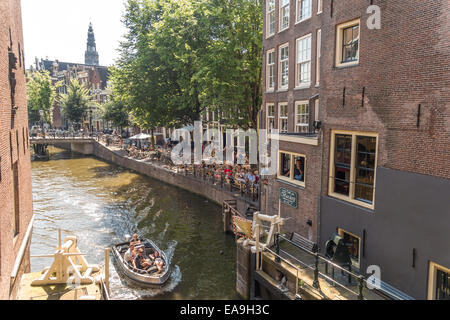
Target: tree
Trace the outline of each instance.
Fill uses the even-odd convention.
[[[119,127],[121,129],[130,125],[129,115],[124,105],[113,100],[107,103],[100,106],[101,115],[104,120],[112,123],[115,127]]]
[[[211,66],[209,71],[205,76],[206,84],[212,84],[207,87],[208,99],[212,105],[216,106],[218,110],[227,115],[227,121],[236,126],[245,129],[252,128],[256,129],[258,116],[262,103],[262,61],[263,57],[262,42],[263,35],[262,30],[263,26],[262,13],[262,0],[229,0],[227,1],[219,1],[221,8],[219,18],[216,22],[221,31],[218,37],[213,43],[210,56],[211,60],[203,64]]]
[[[261,106],[262,22],[262,0],[128,0],[124,20],[128,33],[120,48],[121,54],[117,67],[112,70],[112,77],[115,93],[123,101],[138,124],[149,128],[190,124],[199,119],[202,113],[208,108],[230,115],[232,124],[243,128],[256,127],[256,119]]]
[[[27,100],[30,124],[41,120],[50,124],[52,123],[52,113],[54,104],[57,97],[56,91],[59,83],[53,85],[52,80],[48,71],[40,71],[32,73],[28,73],[27,90]]]
[[[72,123],[73,124],[77,124],[81,123],[83,119],[87,116],[87,112],[89,104],[91,98],[89,94],[89,90],[76,79],[72,79],[68,85],[67,94],[62,94],[60,97],[60,103],[62,107],[63,112]]]

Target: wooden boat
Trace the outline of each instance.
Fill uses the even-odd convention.
[[[125,261],[123,256],[129,247],[129,242],[117,244],[112,247],[112,253],[120,270],[128,278],[141,285],[148,286],[161,286],[165,284],[170,277],[171,271],[166,254],[155,245],[155,243],[147,239],[141,240],[144,256],[148,256],[149,252],[158,251],[162,260],[164,261],[164,266],[162,272],[158,274],[156,270],[145,271],[136,269],[130,264]]]

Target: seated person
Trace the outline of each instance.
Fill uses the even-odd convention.
[[[243,184],[247,181],[245,180],[246,174],[245,169],[241,169],[241,171],[238,175],[237,181],[239,181],[237,182]]]
[[[231,166],[229,165],[227,165],[224,170],[224,173],[226,177],[230,178],[232,174]]]
[[[297,160],[296,163],[294,170],[294,179],[298,181],[304,181],[304,174],[302,169],[301,162],[300,160]]]
[[[139,249],[136,256],[133,261],[133,267],[136,269],[141,270],[145,270],[152,266],[152,262],[146,259],[145,258],[143,254],[143,249]]]
[[[253,186],[255,184],[256,180],[256,178],[254,174],[252,174],[254,173],[250,171],[247,175],[247,179],[250,186]]]
[[[154,263],[158,270],[158,274],[162,272],[164,266],[164,262],[162,258],[160,257],[159,252],[155,251],[155,259]]]
[[[154,261],[155,259],[155,253],[156,251],[152,249],[150,249],[148,253],[148,257],[150,261]]]
[[[127,251],[126,251],[124,255],[124,259],[127,263],[131,263],[134,258],[136,253],[135,250],[134,244],[132,245],[130,245],[130,246]]]
[[[137,244],[141,244],[141,242],[138,238],[138,235],[136,234],[134,234],[131,241],[130,242],[130,246],[136,246]]]

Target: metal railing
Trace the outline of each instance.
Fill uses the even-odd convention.
[[[260,183],[248,181],[244,179],[238,179],[232,175],[228,175],[223,172],[223,168],[213,168],[203,167],[200,165],[185,165],[177,167],[178,173],[182,173],[186,176],[191,176],[200,180],[207,184],[220,188],[221,190],[233,193],[238,192],[240,197],[256,205],[260,196]]]
[[[321,278],[336,286],[336,285],[351,294],[356,296],[360,300],[367,300],[364,294],[364,288],[366,288],[367,282],[366,278],[342,267],[323,256],[319,253],[315,253],[299,246],[287,238],[279,234],[275,234],[275,242],[274,242],[276,257],[276,262],[280,263],[282,259],[284,262],[289,261],[281,256],[281,254],[298,263],[307,269],[312,270],[314,275],[313,286],[315,289],[320,290],[320,284],[319,279]],[[319,266],[321,262],[325,263],[327,271],[329,265],[347,275],[349,279],[353,278],[357,280],[358,286],[358,292],[357,292],[326,274],[320,271]],[[296,248],[307,254],[310,257],[314,259],[314,264],[307,263],[290,254],[290,253],[280,248],[280,239],[292,245]]]
[[[95,133],[77,132],[43,132],[36,134],[32,134],[29,138],[34,140],[43,139],[53,139],[57,140],[62,139],[60,140],[69,139],[94,139],[99,140],[99,134]]]
[[[139,160],[150,160],[165,165],[179,174],[190,177],[219,189],[232,193],[239,192],[239,197],[246,201],[250,202],[254,206],[259,207],[258,203],[260,196],[260,182],[256,182],[256,175],[254,183],[245,179],[237,179],[232,175],[228,175],[224,173],[224,166],[220,166],[215,168],[204,167],[201,165],[192,164],[186,165],[177,165],[173,163],[170,149],[159,148],[149,151],[144,151],[137,148],[130,151],[123,142],[125,139],[121,139],[117,137],[104,135],[99,137],[99,141],[106,142],[106,146],[113,146],[118,147],[126,151],[129,157]]]

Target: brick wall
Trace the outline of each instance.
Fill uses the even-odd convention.
[[[375,132],[379,132],[378,166],[443,178],[450,179],[450,111],[450,24],[449,20],[450,2],[443,0],[424,3],[420,0],[402,1],[372,1],[381,8],[381,30],[369,30],[365,24],[369,16],[366,11],[369,1],[347,0],[349,1],[334,1],[334,12],[331,18],[330,5],[325,5],[322,36],[324,47],[322,51],[321,109],[320,116],[324,122],[324,144],[330,146],[331,129],[353,130]],[[341,69],[334,68],[336,25],[361,17],[360,66]],[[329,148],[324,148],[324,183],[327,178],[329,162]],[[417,127],[419,103],[421,107],[421,113],[419,127]],[[345,107],[342,102],[344,86],[346,90]],[[364,106],[362,106],[362,93],[365,86]]]
[[[0,130],[0,146],[1,168],[0,195],[0,299],[8,299],[15,289],[11,287],[10,276],[16,257],[25,235],[32,213],[31,167],[28,143],[28,126],[25,81],[25,70],[23,54],[24,45],[23,41],[21,12],[19,0],[6,0],[0,2]],[[17,59],[16,69],[14,72],[16,81],[15,96],[15,104],[18,108],[16,115],[12,118],[11,92],[9,78],[9,66],[8,47],[10,47],[10,33],[12,42],[12,51]],[[19,202],[20,217],[18,235],[14,235],[13,227],[14,219],[14,191],[13,186],[14,182],[12,164],[18,162]],[[29,259],[27,251],[19,273],[27,271],[29,267]]]
[[[368,30],[367,21],[370,16],[366,11],[372,1],[351,0],[341,1],[324,1],[323,12],[317,15],[317,0],[312,0],[312,15],[310,19],[296,24],[296,1],[291,0],[290,27],[279,33],[279,0],[275,0],[275,35],[268,38],[264,35],[263,80],[263,115],[262,128],[266,127],[266,104],[275,103],[275,129],[279,123],[277,103],[288,102],[289,118],[289,132],[294,132],[295,111],[294,106],[296,101],[308,100],[319,93],[319,118],[314,120],[321,120],[323,129],[319,134],[320,147],[312,148],[299,144],[280,143],[280,148],[287,148],[291,151],[306,154],[307,158],[320,161],[322,165],[307,165],[306,180],[318,183],[308,183],[305,189],[296,188],[305,206],[295,214],[288,208],[282,208],[289,215],[296,216],[301,221],[289,223],[292,227],[305,231],[302,225],[305,217],[317,214],[316,202],[319,193],[327,196],[329,171],[331,130],[344,130],[374,132],[379,133],[378,166],[442,178],[450,179],[450,75],[450,2],[443,0],[434,1],[426,4],[419,0],[403,1],[374,0],[373,3],[381,8],[381,30]],[[337,69],[335,65],[336,49],[336,27],[340,24],[360,18],[360,50],[359,65]],[[312,34],[311,53],[311,87],[304,89],[295,89],[296,39],[308,34]],[[287,91],[279,91],[279,46],[289,42],[289,87]],[[266,190],[266,206],[270,215],[278,210],[278,194],[280,183],[272,178]],[[267,92],[266,73],[267,50],[275,49],[275,92]],[[320,85],[316,87],[317,29],[321,29],[321,64]],[[310,105],[311,117],[315,114],[314,106]],[[263,10],[266,25],[266,3]],[[421,107],[418,127],[419,103]]]

